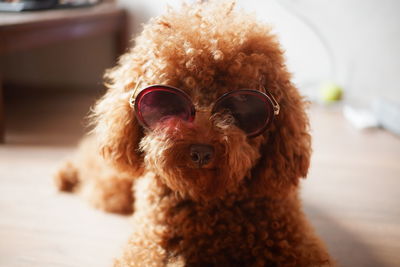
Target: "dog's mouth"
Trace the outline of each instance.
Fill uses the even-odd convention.
[[[221,170],[215,167],[197,167],[185,165],[180,165],[177,173],[178,175],[165,180],[167,184],[171,189],[179,191],[189,195],[192,198],[196,200],[205,199],[209,200],[221,194],[225,190],[225,186],[226,182],[225,179],[226,177],[220,173]]]
[[[214,166],[202,166],[190,164],[185,164],[187,165],[179,165],[177,166],[179,169],[191,171],[197,171],[212,172],[216,172],[218,169]]]

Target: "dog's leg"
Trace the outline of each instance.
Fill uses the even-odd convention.
[[[133,194],[132,190],[134,178],[128,174],[116,170],[99,155],[92,140],[86,139],[80,146],[78,152],[74,158],[65,162],[58,171],[55,176],[55,184],[60,191],[72,192],[76,192],[84,196],[91,204],[97,208],[110,212],[126,214],[132,213],[133,209]]]
[[[325,246],[322,242],[316,235],[313,230],[310,229],[308,233],[304,233],[303,241],[302,245],[297,248],[298,252],[298,260],[299,266],[321,266],[328,267],[336,265],[334,260],[330,256]]]
[[[70,160],[66,160],[63,164],[58,170],[56,174],[55,175],[54,180],[57,188],[61,191],[69,192],[73,192],[76,188],[78,184],[79,181],[78,176],[78,171],[74,165]]]
[[[158,237],[152,235],[148,236],[145,231],[147,229],[141,229],[142,233],[137,232],[131,235],[129,243],[126,246],[122,254],[119,258],[114,261],[113,267],[138,267],[145,266],[152,267],[181,266],[185,266],[182,264],[175,263],[171,265],[165,262],[167,255],[166,251],[153,241],[150,237],[156,238]]]

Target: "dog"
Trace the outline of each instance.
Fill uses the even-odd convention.
[[[105,74],[108,91],[96,104],[91,117],[94,127],[92,132],[82,143],[75,157],[65,163],[56,176],[57,187],[63,191],[79,192],[87,197],[93,205],[106,211],[129,214],[133,212],[134,230],[122,254],[115,262],[115,266],[123,267],[132,266],[332,266],[333,262],[324,245],[317,236],[304,215],[298,195],[300,178],[307,176],[311,153],[311,141],[308,118],[305,112],[306,103],[292,82],[284,60],[284,53],[269,27],[259,22],[252,16],[236,10],[234,2],[210,2],[183,6],[151,20],[136,39],[136,45],[120,58],[118,65]]]

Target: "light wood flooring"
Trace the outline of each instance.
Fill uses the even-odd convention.
[[[6,99],[7,128],[6,145],[0,145],[0,266],[11,267],[29,266],[33,267],[110,266],[114,256],[118,255],[130,233],[131,226],[128,217],[109,214],[93,209],[85,202],[73,195],[57,193],[52,183],[52,175],[60,162],[71,153],[83,132],[83,118],[94,99],[89,95],[64,95],[60,96],[36,97],[32,96],[20,99]],[[314,151],[310,175],[302,184],[302,197],[305,209],[317,231],[326,242],[331,253],[340,266],[400,266],[400,139],[382,130],[362,132],[355,130],[342,116],[338,109],[329,109],[313,106],[310,112],[312,125]]]

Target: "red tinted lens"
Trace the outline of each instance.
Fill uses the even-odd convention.
[[[182,91],[175,88],[164,86],[151,86],[141,91],[135,101],[135,109],[136,115],[141,124],[149,128],[154,128],[156,124],[164,121],[170,118],[178,118],[187,121],[192,121],[194,117],[194,107],[188,96]]]
[[[235,124],[249,136],[255,136],[263,132],[269,125],[273,117],[273,107],[271,101],[267,95],[258,91],[245,89],[243,90],[233,91],[222,96],[216,103],[213,109],[213,113],[222,113],[227,112],[233,116],[235,120]]]

